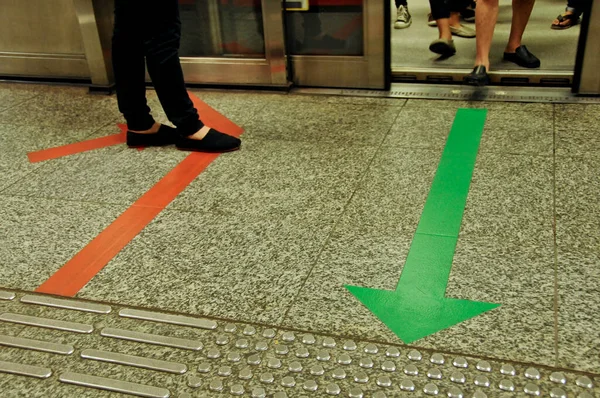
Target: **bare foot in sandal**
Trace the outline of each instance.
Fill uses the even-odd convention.
[[[580,16],[572,12],[567,10],[562,14],[557,17],[553,22],[551,26],[552,29],[559,30],[567,29],[578,24],[579,22]]]

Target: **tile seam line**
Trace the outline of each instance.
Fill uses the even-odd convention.
[[[24,104],[29,101],[42,95],[42,93],[38,93],[27,99],[12,105],[7,108],[0,110],[0,114],[6,111],[14,108]]]
[[[323,252],[328,245],[342,218],[356,194],[362,185],[375,159],[382,149],[385,141],[390,135],[393,127],[399,119],[404,107],[401,107],[393,121],[386,132],[381,139],[379,145],[375,149],[371,158],[367,163],[365,168],[360,178],[355,185],[353,190],[342,210],[336,218],[337,218],[324,241],[315,258],[310,269],[296,293],[290,301],[289,305],[279,322],[278,325],[282,325],[288,316],[289,312],[300,295],[306,285],[306,284],[320,260]]]
[[[553,212],[553,226],[554,270],[554,338],[555,360],[555,365],[558,366],[560,361],[559,346],[559,305],[558,258],[557,235],[557,218],[556,195],[556,160],[556,149],[557,143],[556,136],[557,132],[556,125],[556,105],[553,105],[553,155],[552,159],[553,169],[553,179],[552,184],[553,190],[552,194],[553,202],[552,200]]]
[[[452,356],[462,356],[471,357],[477,359],[488,360],[527,367],[530,366],[552,371],[561,371],[589,376],[593,378],[600,377],[600,373],[596,373],[580,370],[554,366],[534,362],[518,361],[509,359],[469,353],[465,352],[433,349],[429,347],[413,345],[407,345],[365,338],[359,336],[337,335],[326,332],[322,332],[311,330],[307,330],[290,327],[282,327],[266,323],[244,321],[227,318],[223,318],[180,313],[153,308],[132,306],[122,304],[84,299],[76,297],[71,298],[72,299],[94,303],[105,304],[115,307],[112,313],[104,316],[116,316],[118,319],[118,313],[120,309],[126,308],[157,312],[174,315],[181,315],[199,319],[200,318],[224,322],[239,323],[281,330],[292,331],[302,333],[313,333],[337,339],[352,339],[360,342],[371,343],[387,346],[392,346],[407,349],[420,349],[429,352]],[[12,291],[16,293],[29,294],[40,294],[34,292],[8,288],[2,290]],[[96,329],[92,334],[94,335],[99,333],[100,329]],[[61,308],[49,308],[52,310],[61,310]],[[49,295],[59,298],[64,298],[63,296],[59,296]],[[23,325],[23,329],[31,326]]]

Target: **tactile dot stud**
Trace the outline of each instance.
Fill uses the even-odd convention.
[[[387,372],[393,372],[396,370],[396,366],[394,362],[390,361],[384,361],[381,366],[381,369]]]
[[[506,364],[502,366],[500,370],[502,374],[506,375],[515,376],[516,374],[516,370],[513,365],[508,364]]]
[[[479,371],[486,372],[491,372],[492,368],[490,363],[488,361],[482,360],[477,363],[476,367]]]
[[[374,363],[371,358],[367,357],[363,358],[361,358],[359,362],[359,366],[363,368],[367,368],[368,369],[373,368],[374,364]]]
[[[245,368],[241,370],[239,374],[239,378],[244,380],[248,380],[252,379],[253,375],[251,370],[249,369],[251,368]]]
[[[248,347],[249,343],[247,339],[238,339],[235,344],[236,347],[240,349],[244,349]]]
[[[216,359],[220,358],[221,354],[219,350],[214,348],[208,351],[206,355],[207,355],[207,358],[212,359]]]
[[[431,368],[427,373],[427,377],[431,379],[439,380],[442,379],[443,376],[441,370],[438,368]]]
[[[276,358],[270,358],[268,361],[267,365],[268,367],[273,369],[277,369],[281,368],[282,365],[281,360],[280,360]]]
[[[221,376],[226,377],[230,376],[232,372],[232,368],[228,366],[221,366],[218,370],[218,375]]]
[[[564,384],[566,384],[567,380],[565,375],[561,372],[553,372],[550,376],[550,380],[555,383]]]
[[[213,391],[222,391],[223,389],[223,385],[222,381],[217,379],[218,380],[212,380],[209,385],[209,389]]]
[[[408,359],[412,360],[413,361],[420,361],[422,358],[422,354],[417,350],[411,350],[408,354]]]
[[[237,329],[236,325],[231,323],[227,324],[224,327],[225,332],[230,333],[234,333]]]
[[[274,377],[272,373],[266,372],[268,373],[262,373],[260,376],[260,381],[264,383],[273,383],[274,379]]]
[[[275,337],[276,333],[277,332],[273,329],[269,328],[264,330],[262,335],[263,335],[264,338],[268,338],[271,339]]]
[[[296,357],[301,358],[306,358],[310,356],[310,353],[308,349],[304,347],[301,347],[297,349],[295,353]]]
[[[550,397],[553,398],[567,398],[567,395],[565,391],[560,388],[553,388],[550,392]]]
[[[530,379],[539,380],[541,376],[540,372],[535,368],[531,367],[527,369],[526,368],[525,374],[524,372],[525,377]]]
[[[236,351],[233,351],[229,353],[227,357],[227,360],[233,362],[237,362],[241,361],[241,357],[242,358],[240,353]]]
[[[343,349],[347,351],[353,351],[357,349],[357,345],[355,342],[351,340],[346,340],[343,345]]]
[[[313,380],[308,380],[304,382],[303,387],[304,390],[313,392],[318,390],[318,383]]]
[[[260,387],[257,387],[253,389],[251,393],[252,398],[266,398],[266,393],[265,389]]]
[[[389,387],[392,385],[392,381],[390,377],[386,376],[382,376],[378,377],[376,382],[378,386],[383,387]]]
[[[394,347],[391,347],[386,350],[386,356],[389,357],[396,358],[400,356],[400,351],[398,348]]]
[[[381,391],[379,391],[375,392],[372,396],[374,398],[387,398],[387,397],[385,393]]]
[[[368,383],[369,379],[369,376],[364,372],[357,372],[354,376],[354,380],[355,382],[363,384]]]
[[[476,376],[474,380],[474,384],[481,387],[489,387],[490,385],[490,381],[488,377],[487,376],[479,375],[477,376]]]
[[[310,373],[315,376],[322,376],[324,373],[325,372],[323,367],[320,365],[315,365],[310,368]]]
[[[198,370],[199,373],[209,373],[211,369],[211,365],[208,363],[204,362],[199,365],[197,370]]]
[[[438,365],[442,365],[445,363],[445,359],[444,358],[441,354],[437,353],[435,354],[433,354],[430,359],[430,362]]]
[[[187,383],[189,387],[196,388],[200,387],[202,384],[202,379],[197,377],[189,377],[188,379],[188,383]]]
[[[341,390],[339,386],[335,383],[331,383],[326,386],[326,393],[329,395],[339,395],[341,392]]]
[[[292,331],[283,333],[282,338],[282,340],[287,342],[291,342],[295,341],[295,335]]]
[[[337,362],[338,364],[347,365],[351,364],[352,360],[350,356],[349,355],[344,353],[345,354],[341,354],[337,359]]]
[[[259,365],[261,362],[261,357],[257,354],[253,354],[247,358],[247,363],[251,365]]]
[[[320,350],[317,354],[317,360],[322,361],[329,361],[331,358],[329,351],[325,350]]]
[[[377,354],[378,352],[378,347],[374,344],[369,344],[365,346],[364,351],[365,353],[372,354]]]
[[[594,396],[590,393],[586,392],[582,392],[584,393],[579,394],[577,398],[594,398]]]
[[[425,385],[423,389],[423,392],[428,395],[438,395],[439,393],[439,389],[437,385],[433,383],[429,383]]]
[[[464,374],[462,372],[458,371],[454,371],[450,376],[450,380],[455,383],[463,384],[466,382],[466,378]]]
[[[478,390],[473,394],[473,398],[487,398],[487,394],[486,394],[483,392]]]
[[[458,387],[454,386],[453,386],[451,387],[450,387],[447,394],[449,398],[463,398],[464,396],[463,392]]]
[[[364,395],[363,391],[359,388],[354,388],[349,391],[349,397],[352,398],[363,398],[364,396]]]
[[[289,353],[289,349],[287,345],[283,345],[277,344],[275,346],[275,350],[276,354],[281,355],[286,355]]]
[[[225,335],[220,335],[216,337],[216,344],[219,345],[225,345],[229,343],[229,337]]]
[[[336,343],[334,339],[330,337],[326,337],[325,339],[324,337],[322,344],[324,347],[333,348],[336,346]]]
[[[283,377],[281,384],[285,387],[291,388],[295,386],[296,384],[296,382],[294,378],[290,376],[285,376],[287,377]]]
[[[512,392],[516,389],[515,388],[514,382],[508,379],[504,379],[500,381],[499,385],[499,389],[506,391]]]
[[[288,398],[288,394],[282,391],[278,391],[280,392],[276,392],[273,396],[273,398]]]
[[[414,391],[415,389],[415,385],[413,381],[409,379],[404,379],[400,384],[400,386],[401,390],[406,391]]]
[[[255,346],[255,350],[258,351],[266,351],[268,348],[268,343],[265,341],[258,341]]]
[[[292,361],[294,362],[289,363],[289,371],[292,372],[297,373],[302,372],[303,368],[302,364],[301,363],[297,361]]]
[[[585,376],[581,376],[576,379],[576,385],[580,387],[592,389],[590,388],[593,388],[593,383],[591,379],[589,377]]]
[[[305,334],[302,338],[302,343],[310,345],[315,344],[316,340],[314,336],[311,334]]]
[[[340,368],[335,368],[332,373],[332,377],[336,379],[345,379],[346,377],[346,373],[344,369]]]
[[[408,364],[404,369],[404,373],[410,376],[417,376],[419,373],[418,367],[412,364]]]
[[[249,325],[245,327],[243,331],[243,334],[247,336],[251,336],[255,334],[256,334],[256,328],[252,326]]]
[[[244,394],[245,390],[243,386],[244,385],[237,384],[235,384],[231,386],[230,391],[232,395],[240,396]]]
[[[528,382],[524,387],[524,391],[527,395],[538,396],[540,395],[540,389],[538,385],[534,383]]]
[[[463,357],[458,357],[454,359],[452,363],[454,367],[461,368],[467,368],[468,366],[468,361]]]

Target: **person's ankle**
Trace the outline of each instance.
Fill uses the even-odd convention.
[[[161,124],[157,122],[155,122],[153,126],[150,129],[146,130],[128,130],[134,133],[141,134],[153,134],[158,132],[161,126]]]

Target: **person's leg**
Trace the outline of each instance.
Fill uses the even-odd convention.
[[[584,11],[586,4],[585,4],[587,0],[568,0],[567,6],[564,12],[557,17],[553,22],[551,26],[552,29],[567,29],[578,24],[581,16]]]
[[[508,53],[514,53],[519,46],[520,48],[523,35],[531,14],[535,1],[536,0],[512,0],[513,13],[510,36],[505,52]]]
[[[134,131],[144,131],[157,130],[156,124],[150,113],[150,109],[147,105],[145,93],[146,89],[145,82],[145,65],[143,47],[143,37],[141,33],[141,27],[144,22],[142,17],[134,0],[115,0],[115,21],[112,42],[112,59],[119,110],[123,113],[128,125],[128,129]]]
[[[451,13],[446,0],[430,0],[430,6],[432,17],[436,22],[439,34],[439,38],[431,43],[429,47],[430,51],[446,57],[456,54],[456,49],[452,37],[450,22]]]
[[[477,33],[476,44],[476,53],[475,66],[484,66],[488,71],[490,66],[489,55],[495,27],[497,21],[499,6],[498,0],[478,0],[477,4],[476,21],[476,29]]]
[[[397,10],[396,20],[394,24],[394,29],[401,29],[408,28],[412,23],[412,17],[409,12],[408,7],[407,0],[396,0],[395,2]]]

